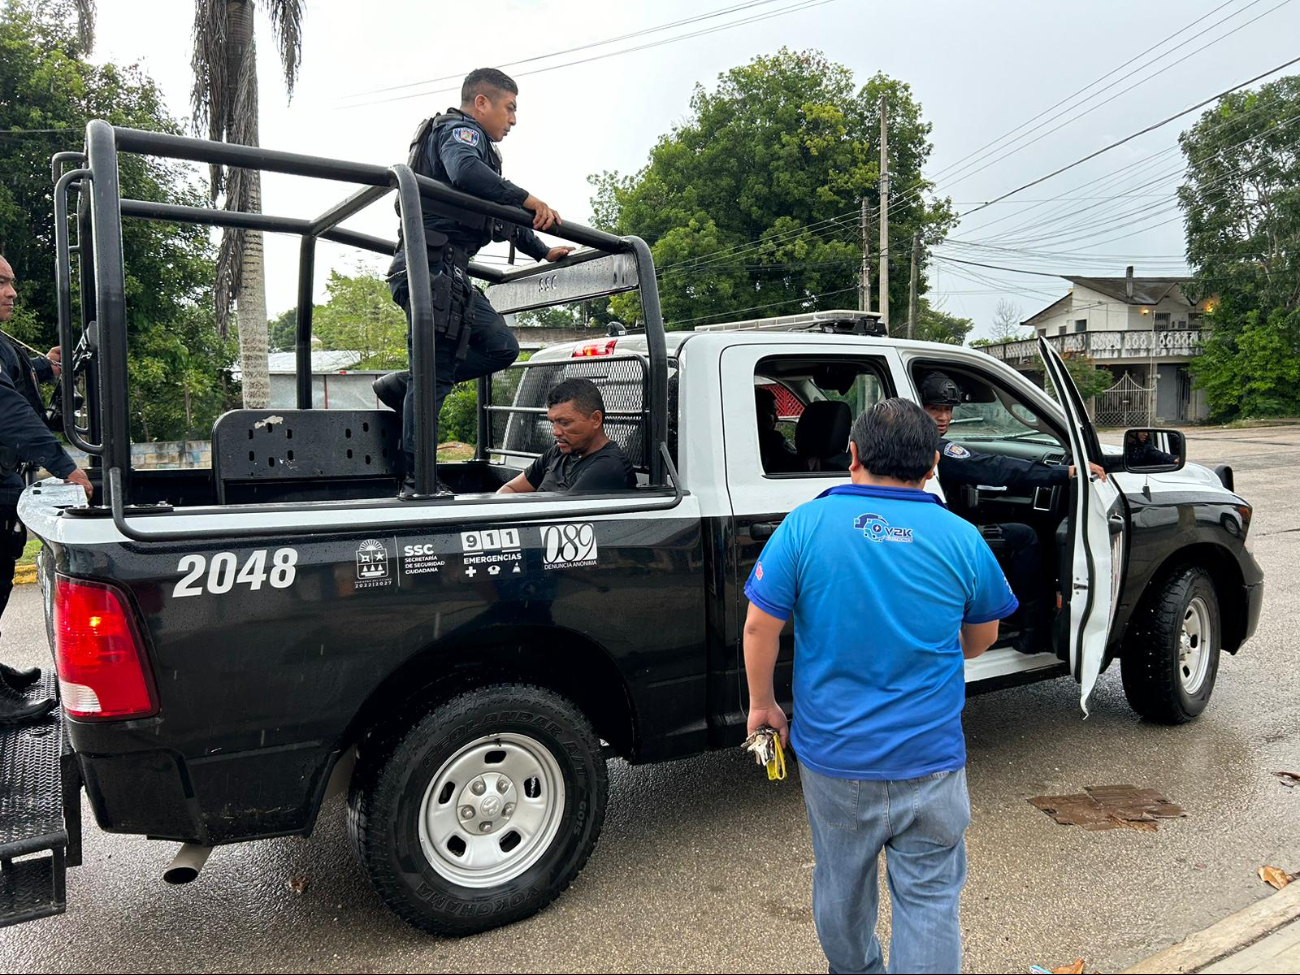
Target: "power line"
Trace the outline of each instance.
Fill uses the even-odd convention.
[[[1159,75],[1160,71],[1153,72],[1116,93],[1110,97],[1063,121],[1058,125],[1015,148],[990,160],[978,168],[964,174],[950,182],[954,184],[965,180],[987,169],[1012,155],[1025,149],[1068,125],[1073,123],[1146,83]],[[1187,59],[1258,21],[1291,2],[1291,0],[1282,0],[1278,4],[1221,36],[1213,38],[1195,50],[1183,55]],[[1190,40],[1194,40],[1224,23],[1229,17],[1193,36]],[[1120,83],[1121,78],[1095,94],[1100,94]],[[1067,113],[1062,112],[1047,121],[1053,121]],[[1261,0],[1252,0],[1251,6]],[[1160,57],[1168,56],[1172,51]]]
[[[748,0],[748,1],[701,14],[593,42],[497,65],[501,68],[513,67],[595,48],[722,16],[758,6],[768,5],[779,0]],[[425,80],[358,92],[343,97],[353,98],[396,91],[463,78],[469,71],[455,73]]]
[[[589,63],[609,58],[642,51],[759,22],[790,13],[803,11],[837,1],[833,0],[800,0],[792,5],[762,14],[753,15],[724,24],[598,55],[516,73],[515,77],[524,77]],[[344,110],[459,91],[457,87],[430,90],[364,101],[338,107]]]
[[[1042,183],[1139,137],[1178,119],[1238,90],[1300,62],[1300,56],[1290,60],[1178,112],[1114,142],[1052,172],[1022,185],[976,208],[963,216],[980,211],[1024,190]]]

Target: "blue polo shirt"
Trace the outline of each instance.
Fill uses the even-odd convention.
[[[935,496],[919,490],[849,484],[835,487],[790,512],[767,543],[744,589],[751,602],[777,619],[794,618],[795,643],[792,741],[800,762],[822,775],[852,779],[900,780],[963,768],[966,757],[961,715],[965,697],[963,658],[959,640],[960,624],[988,622],[1011,614],[1019,605],[991,551],[975,527],[947,510]]]

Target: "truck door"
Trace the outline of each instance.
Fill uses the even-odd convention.
[[[1103,663],[1120,587],[1128,532],[1122,497],[1113,479],[1103,481],[1088,474],[1087,463],[1102,463],[1102,450],[1079,393],[1057,351],[1042,337],[1038,338],[1040,353],[1067,417],[1071,452],[1078,473],[1071,481],[1071,521],[1072,543],[1069,607],[1068,658],[1072,672],[1080,684],[1080,703],[1085,715]]]
[[[865,408],[897,391],[902,364],[892,349],[871,348],[871,341],[858,338],[815,343],[742,344],[725,349],[720,361],[726,480],[731,511],[730,554],[723,605],[731,608],[725,639],[736,652],[735,691],[742,715],[748,711],[748,694],[743,665],[743,624],[749,607],[743,589],[764,545],[788,512],[831,487],[847,481],[848,425]],[[793,663],[793,627],[786,624],[774,676],[777,701],[790,712]],[[769,395],[777,399],[777,428],[789,444],[777,443],[757,405]]]

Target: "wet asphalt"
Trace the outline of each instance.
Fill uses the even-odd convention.
[[[745,755],[727,752],[647,768],[611,763],[610,805],[603,835],[582,877],[554,905],[528,921],[472,938],[445,941],[415,932],[387,912],[350,856],[339,801],[324,809],[313,837],[274,840],[218,849],[196,883],[172,889],[159,878],[175,847],[98,831],[86,806],[85,865],[69,872],[67,915],[0,931],[0,970],[16,972],[559,972],[825,972],[810,914],[811,847],[797,782],[769,783]],[[976,697],[965,710],[973,820],[968,836],[970,872],[962,909],[966,972],[1013,972],[1085,958],[1090,971],[1124,968],[1270,893],[1254,873],[1264,863],[1300,871],[1300,789],[1285,789],[1272,772],[1300,769],[1297,605],[1300,600],[1300,525],[1294,498],[1300,479],[1300,426],[1235,430],[1189,431],[1189,454],[1195,462],[1233,464],[1239,490],[1255,507],[1256,556],[1266,571],[1267,592],[1260,630],[1235,658],[1224,658],[1211,707],[1195,722],[1175,729],[1144,723],[1125,704],[1117,666],[1102,677],[1091,718],[1082,720],[1075,686],[1068,678]],[[1156,833],[1122,830],[1091,832],[1059,826],[1025,800],[1119,782],[1157,789],[1188,811],[1185,819],[1163,822]],[[30,585],[16,591],[3,621],[6,662],[39,664],[47,661],[38,589]]]

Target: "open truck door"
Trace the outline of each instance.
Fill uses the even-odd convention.
[[[1041,357],[1067,417],[1070,447],[1077,474],[1071,481],[1070,527],[1072,539],[1068,581],[1063,577],[1062,586],[1068,585],[1068,658],[1071,672],[1080,684],[1080,704],[1085,715],[1098,677],[1102,669],[1121,582],[1127,538],[1127,525],[1123,513],[1123,499],[1112,479],[1103,480],[1090,473],[1089,463],[1102,464],[1103,456],[1097,435],[1076,387],[1060,355],[1041,335],[1038,340]]]

